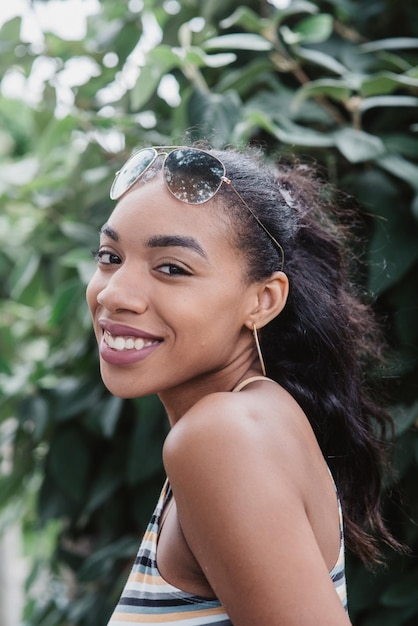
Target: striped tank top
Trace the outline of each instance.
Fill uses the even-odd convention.
[[[130,575],[119,602],[107,626],[125,626],[129,624],[145,624],[149,626],[160,624],[175,626],[232,626],[232,623],[218,599],[209,599],[183,591],[165,581],[160,574],[157,565],[157,544],[163,511],[172,497],[172,492],[168,482],[166,481],[142,542]],[[343,527],[341,507],[339,502],[340,526],[340,547],[338,560],[330,574],[331,579],[345,609],[347,610],[346,585],[345,580]]]

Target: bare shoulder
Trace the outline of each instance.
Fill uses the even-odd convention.
[[[282,470],[289,478],[293,475],[297,478],[309,447],[316,451],[316,443],[308,421],[296,401],[279,385],[267,381],[253,383],[250,387],[238,393],[225,392],[208,395],[201,400],[181,418],[168,435],[164,447],[164,461],[169,475],[173,472],[181,474],[183,468],[187,475],[191,472],[195,475],[209,468],[212,475],[215,467],[217,472],[245,471],[246,465],[242,463],[244,458],[252,461],[251,467],[253,471],[259,466],[262,472],[264,465],[269,465],[269,470],[280,474]]]
[[[195,405],[174,425],[164,444],[163,457],[168,477],[176,499],[180,522],[191,544],[199,545],[199,529],[206,527],[206,535],[218,532],[220,510],[225,528],[243,528],[248,521],[248,532],[251,527],[251,520],[255,511],[271,505],[281,511],[284,518],[291,514],[291,508],[304,510],[304,497],[297,483],[303,484],[303,480],[299,480],[298,456],[302,457],[302,445],[299,439],[303,428],[297,428],[299,406],[277,385],[261,381],[238,393],[217,393],[206,396]],[[213,545],[218,539],[213,537]],[[301,451],[295,454],[298,447]]]
[[[221,511],[226,525],[232,529],[243,525],[244,512],[248,521],[263,510],[274,511],[276,528],[293,517],[305,518],[320,488],[321,480],[329,481],[323,458],[306,417],[294,399],[281,386],[267,382],[256,382],[239,393],[218,393],[205,397],[175,424],[165,442],[163,453],[164,464],[177,502],[181,524],[194,536],[196,528],[212,522],[215,529],[219,520],[213,519],[213,511]]]
[[[266,624],[345,626],[349,623],[330,579],[329,572],[335,560],[339,545],[339,529],[334,494],[321,496],[321,484],[325,493],[331,485],[323,459],[305,416],[294,400],[278,386],[262,381],[239,393],[221,393],[206,397],[181,418],[169,434],[164,447],[164,461],[175,499],[179,524],[189,547],[210,585],[235,624],[245,626],[261,623]],[[328,564],[325,548],[332,534],[334,538]],[[312,502],[316,508],[311,519],[308,511]],[[305,604],[300,602],[300,589],[304,591]],[[316,514],[318,521],[318,533],[313,521]],[[266,570],[269,574],[268,585],[265,578]],[[323,512],[329,521],[323,523]],[[318,509],[316,499],[323,503]]]

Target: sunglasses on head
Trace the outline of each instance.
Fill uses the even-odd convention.
[[[110,191],[111,200],[117,200],[131,188],[152,166],[159,156],[164,156],[162,171],[168,189],[175,198],[187,204],[197,205],[206,203],[216,195],[223,183],[228,185],[251,214],[259,225],[269,237],[279,252],[281,259],[281,270],[284,265],[284,252],[282,246],[268,230],[245,201],[226,175],[225,165],[216,157],[205,150],[189,147],[179,147],[160,146],[145,148],[132,155],[116,175]]]

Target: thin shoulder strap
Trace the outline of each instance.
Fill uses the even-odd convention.
[[[158,537],[167,518],[167,515],[173,503],[173,493],[169,482],[167,478],[164,484],[160,497],[158,505]]]
[[[247,378],[242,381],[231,390],[234,392],[238,392],[240,391],[248,385],[256,381],[266,381],[275,382],[275,381],[267,377],[263,376],[259,375],[261,376],[255,376]]]

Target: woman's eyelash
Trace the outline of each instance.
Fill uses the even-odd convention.
[[[105,265],[121,264],[121,260],[119,256],[110,250],[99,248],[99,249],[91,251],[92,257],[98,264]],[[184,268],[184,267],[175,263],[168,263],[161,263],[156,269],[160,272],[169,276],[190,276],[192,273]]]
[[[108,250],[104,249],[99,249],[95,251],[92,251],[92,255],[96,262],[100,263],[104,265],[116,264],[120,264],[121,260],[116,254]],[[108,258],[106,261],[106,256]]]
[[[192,272],[190,272],[183,267],[174,263],[162,263],[158,268],[159,271],[168,275],[190,276]]]

